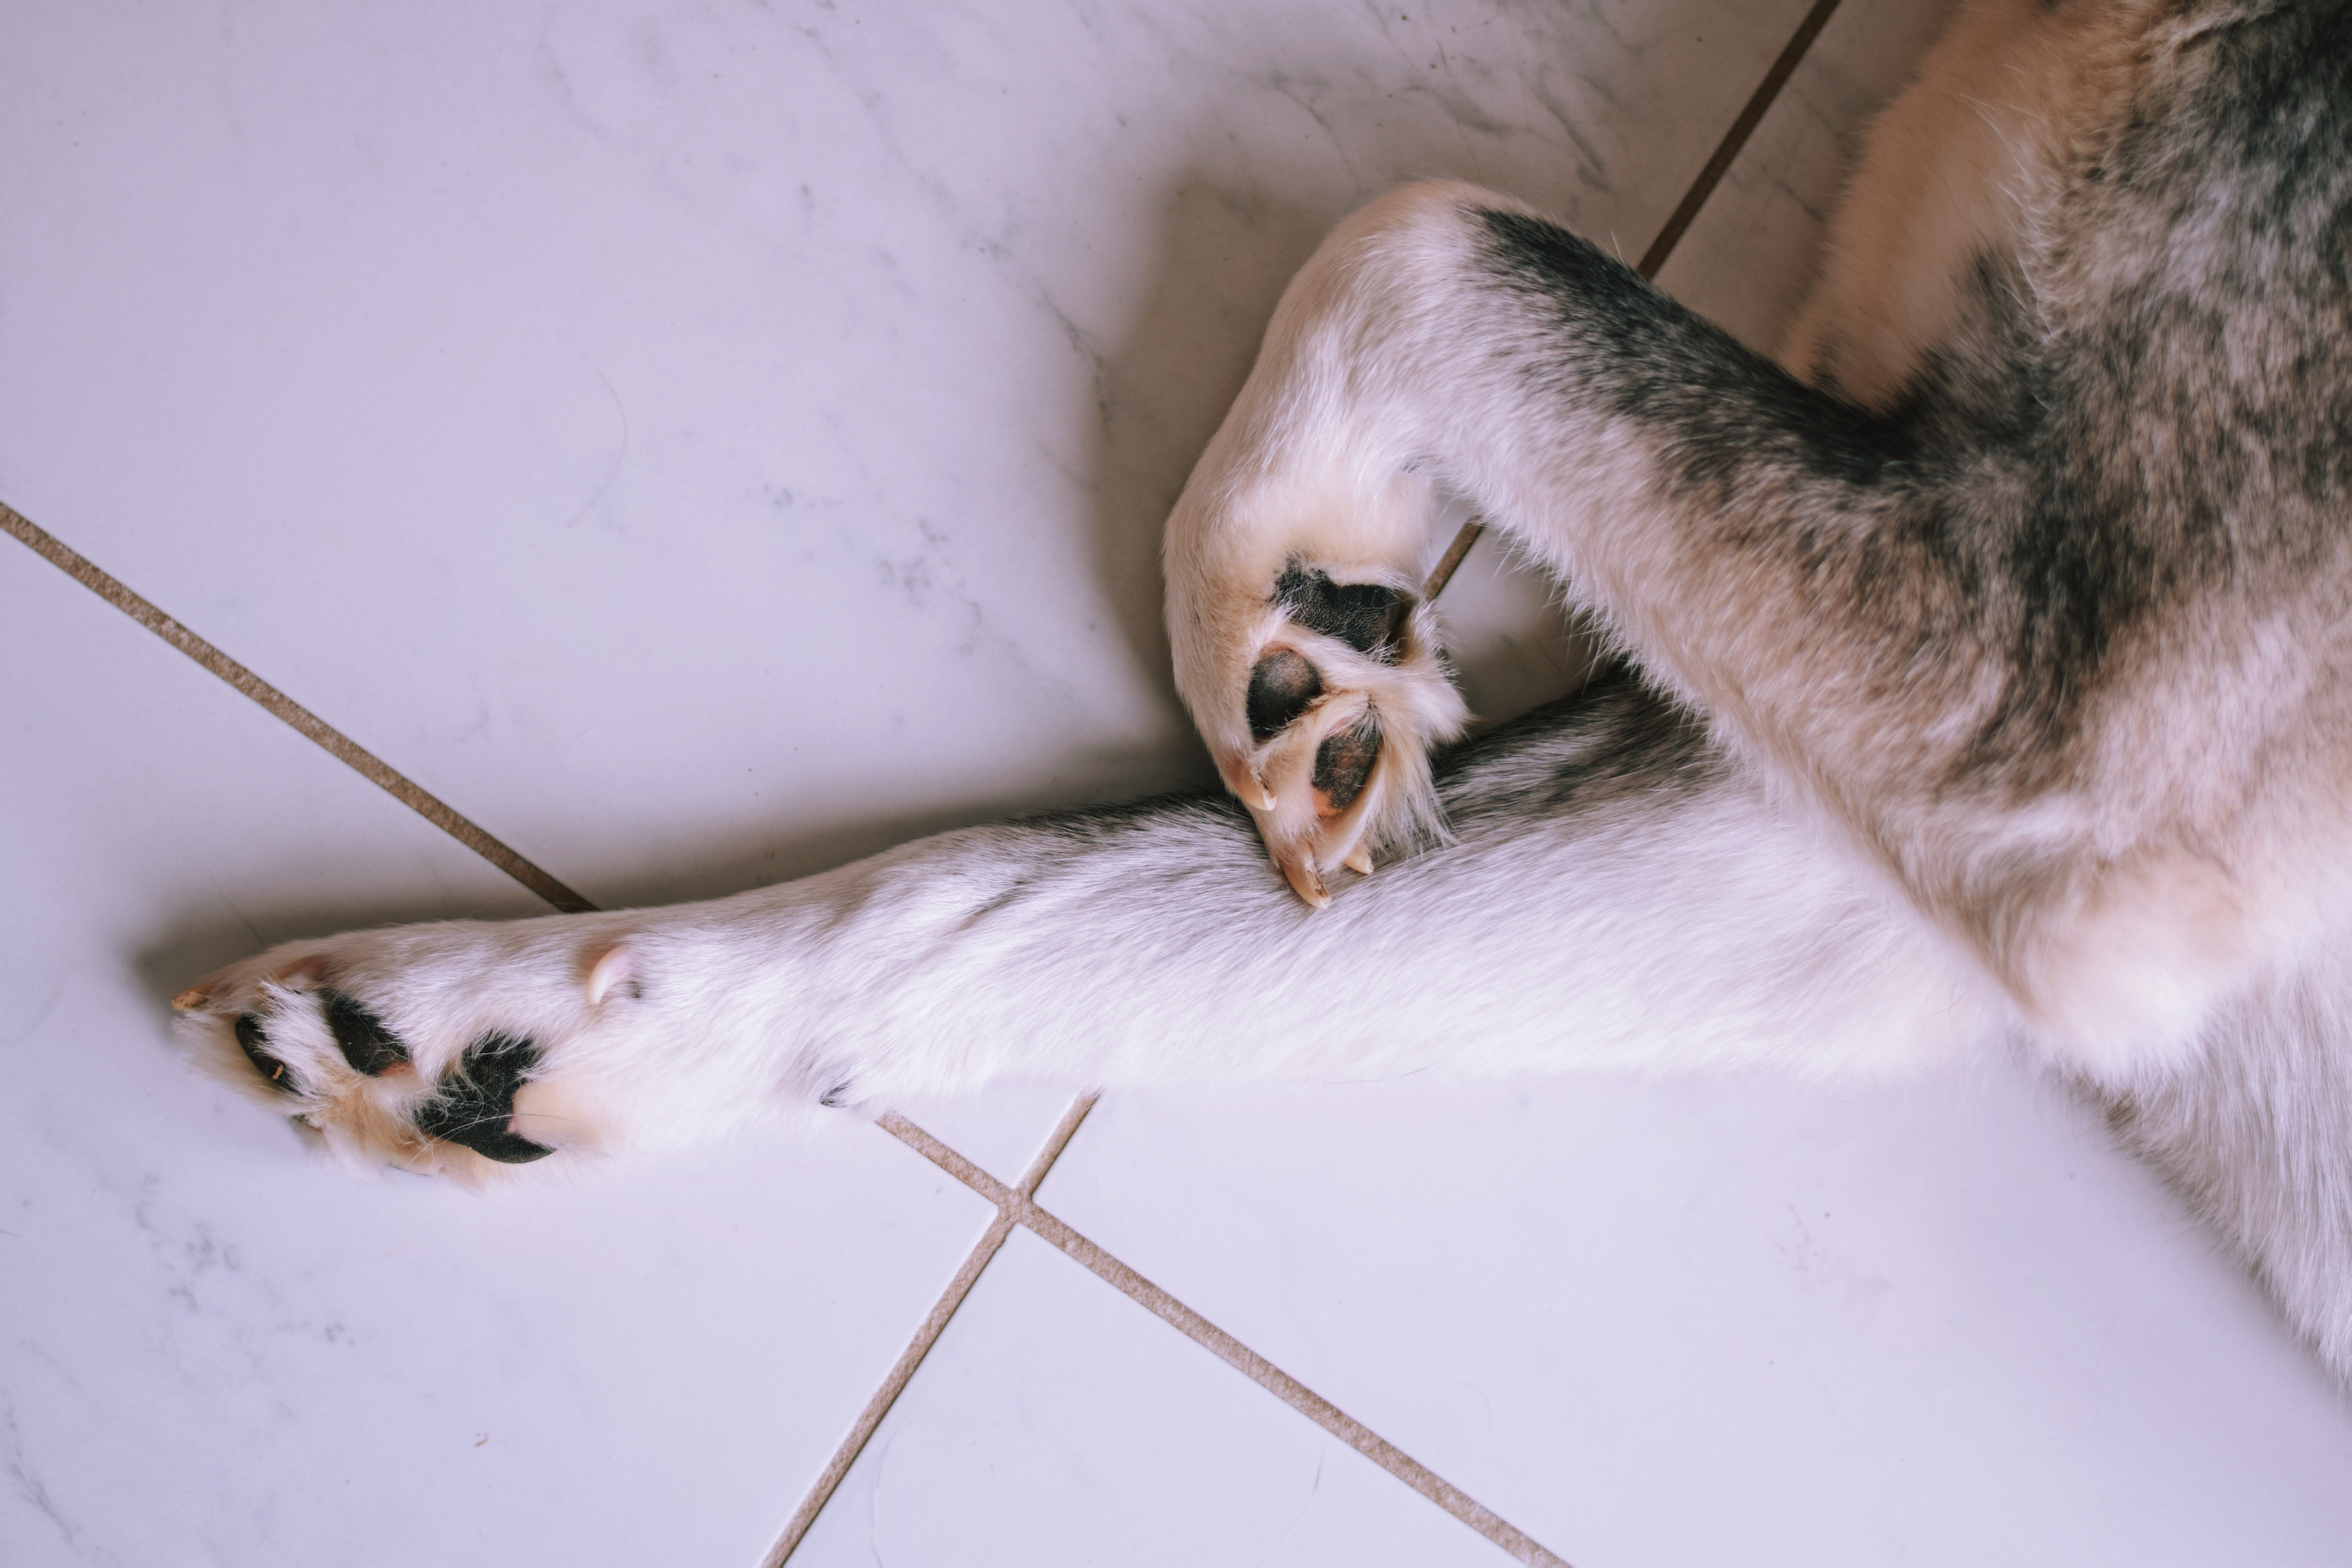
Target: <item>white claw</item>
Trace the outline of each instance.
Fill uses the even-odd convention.
[[[634,976],[635,970],[635,957],[626,944],[622,943],[606,952],[593,967],[586,982],[587,999],[591,1006],[600,1005],[609,992]]]
[[[1368,877],[1374,872],[1374,863],[1368,850],[1360,842],[1344,858],[1343,865],[1359,875]]]
[[[1309,859],[1284,859],[1276,861],[1293,889],[1300,899],[1312,908],[1319,910],[1328,906],[1330,900],[1328,889],[1319,873]]]

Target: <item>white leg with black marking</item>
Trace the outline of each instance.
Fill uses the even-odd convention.
[[[1306,909],[1267,865],[1245,818],[1221,798],[1177,798],[945,835],[822,877],[711,903],[654,910],[403,928],[291,944],[216,975],[183,996],[190,1032],[211,1064],[266,1102],[312,1122],[352,1156],[476,1176],[552,1151],[586,1153],[701,1141],[761,1118],[967,1090],[1004,1077],[1085,1087],[1419,1075],[1460,1080],[1598,1067],[1668,1068],[1755,1061],[1822,1072],[1885,1069],[1950,1052],[1990,1026],[1980,999],[1914,919],[1704,743],[1688,721],[1619,676],[1446,762],[1438,786],[1457,841],[1399,861],[1319,914]]]

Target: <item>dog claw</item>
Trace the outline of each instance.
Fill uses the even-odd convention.
[[[1345,858],[1342,863],[1346,868],[1360,876],[1370,877],[1374,871],[1374,864],[1367,848],[1360,842]]]
[[[1220,764],[1220,774],[1233,795],[1252,810],[1270,813],[1276,808],[1277,803],[1275,794],[1258,775],[1246,756],[1235,756]]]
[[[1313,909],[1322,909],[1330,902],[1329,894],[1321,876],[1310,861],[1284,859],[1276,861],[1290,886],[1299,898]]]

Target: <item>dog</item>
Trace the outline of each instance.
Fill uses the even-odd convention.
[[[1892,1073],[1975,1050],[2016,1049],[2082,1088],[2239,1252],[2338,1378],[2352,1369],[2352,17],[2344,5],[2252,0],[1973,0],[1871,136],[1809,303],[1779,363],[1750,353],[1592,246],[1503,195],[1433,182],[1379,199],[1334,232],[1284,293],[1250,378],[1173,509],[1165,546],[1175,679],[1227,789],[954,832],[786,886],[675,909],[403,927],[289,943],[205,979],[175,1000],[200,1058],[350,1157],[481,1180],[512,1166],[709,1140],[754,1120],[960,1092],[1010,1076],[1092,1088],[1414,1072],[1453,1078],[1766,1063],[1812,1075]],[[1471,741],[1416,567],[1435,497],[1465,498],[1600,628],[1610,658],[1579,694]]]

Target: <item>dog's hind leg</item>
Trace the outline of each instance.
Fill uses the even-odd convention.
[[[2273,977],[2219,1013],[2196,1060],[2129,1087],[2090,1085],[2122,1142],[2156,1166],[2234,1252],[2252,1267],[2291,1322],[2308,1339],[2337,1380],[2352,1387],[2352,1051],[2347,1051],[2343,1021],[2352,1005],[2352,968],[2324,959],[2298,973]]]
[[[2104,81],[2100,53],[2115,34],[2115,6],[2094,3],[2054,7],[2039,0],[1968,0],[1920,67],[1913,83],[1877,118],[1826,237],[1814,288],[1787,336],[1779,359],[1794,375],[1869,409],[1888,410],[1960,324],[1971,269],[1981,258],[2014,255],[2040,202],[2052,194],[2048,170],[2062,160],[2068,132],[2093,105]]]

